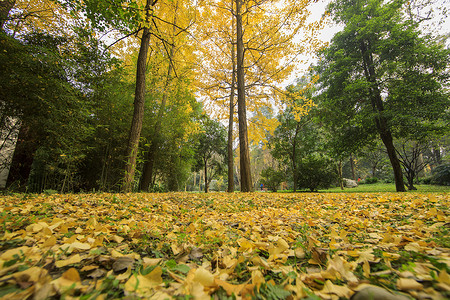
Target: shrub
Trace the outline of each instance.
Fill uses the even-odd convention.
[[[320,188],[321,189],[326,189],[330,187],[337,179],[337,174],[335,169],[331,160],[327,158],[319,156],[310,156],[301,162],[298,167],[297,183],[300,188],[306,188],[312,191],[316,191]]]
[[[284,175],[282,171],[277,171],[270,167],[267,168],[261,171],[261,178],[262,176],[261,183],[262,183],[273,192],[276,192],[279,186],[284,180]]]
[[[430,183],[432,184],[439,185],[450,186],[450,164],[443,164],[433,169]]]
[[[378,182],[378,178],[374,177],[368,177],[370,178],[366,178],[364,182],[367,184],[373,184]]]

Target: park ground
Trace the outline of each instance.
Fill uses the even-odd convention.
[[[0,196],[0,298],[9,299],[171,299],[344,299],[362,297],[364,292],[380,293],[393,299],[450,299],[450,198],[448,192],[427,192],[419,190],[413,193],[368,192],[316,193],[225,193],[105,194],[16,194]]]

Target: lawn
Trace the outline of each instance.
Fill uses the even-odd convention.
[[[320,192],[329,192],[336,193],[334,192],[354,193],[358,193],[362,192],[364,193],[369,192],[373,193],[382,192],[396,192],[395,184],[391,183],[375,183],[373,184],[361,184],[354,188],[344,188],[344,190],[341,190],[340,187],[336,187],[325,190],[320,190]],[[422,193],[450,193],[450,186],[427,185],[421,184],[417,184],[413,186],[418,190],[406,191],[409,193],[413,192]]]
[[[385,293],[385,299],[401,299],[430,297],[441,299],[450,298],[450,278],[449,193],[424,193],[420,191],[412,193],[226,193],[108,194],[28,195],[20,194],[0,197],[0,296],[9,299],[121,299],[211,299],[349,299],[364,299],[364,293]]]

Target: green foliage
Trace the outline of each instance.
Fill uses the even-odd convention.
[[[280,300],[285,299],[291,295],[291,292],[283,289],[282,287],[275,285],[269,284],[265,284],[264,282],[259,288],[255,287],[254,290],[254,296],[252,296],[252,299],[257,300]]]
[[[33,191],[40,191],[44,188],[51,188],[65,191],[69,185],[73,185],[74,171],[83,159],[87,146],[85,142],[93,132],[93,127],[87,122],[92,108],[91,103],[83,95],[80,88],[81,82],[74,71],[76,63],[74,58],[84,55],[73,43],[72,38],[53,36],[40,32],[32,32],[16,40],[1,33],[0,40],[3,50],[0,55],[0,63],[4,71],[0,76],[0,100],[4,108],[3,115],[20,120],[21,126],[10,178],[19,182],[19,186],[28,180],[28,190]],[[55,181],[50,184],[46,179]]]
[[[335,21],[344,25],[344,29],[335,35],[329,47],[321,52],[321,60],[315,71],[320,77],[322,92],[314,99],[318,106],[321,122],[329,133],[327,137],[329,148],[334,152],[333,157],[344,157],[361,149],[369,143],[383,136],[384,142],[389,144],[389,134],[396,138],[408,138],[412,140],[428,140],[437,135],[444,135],[448,126],[448,114],[446,108],[450,106],[448,91],[445,87],[450,75],[447,71],[450,51],[430,36],[421,34],[416,23],[404,19],[402,10],[405,4],[404,0],[386,1],[379,0],[363,1],[344,0],[331,2],[329,9]]]
[[[271,191],[276,192],[279,186],[285,179],[285,173],[282,171],[278,171],[270,167],[267,168],[262,170],[260,175],[261,177],[261,183],[266,187],[270,189]]]
[[[363,183],[368,184],[374,184],[378,182],[378,178],[376,177],[371,177],[364,179]]]
[[[433,184],[446,186],[450,186],[450,164],[448,163],[436,167],[433,169],[430,183]]]
[[[201,121],[202,131],[196,136],[197,144],[195,150],[196,161],[195,168],[196,171],[201,170],[205,170],[205,192],[207,192],[209,184],[214,177],[224,172],[224,162],[226,155],[227,144],[226,141],[227,132],[224,126],[220,122],[212,120],[205,115]]]
[[[300,188],[306,188],[312,191],[316,191],[319,189],[325,189],[329,187],[336,182],[337,178],[336,170],[333,166],[332,161],[328,158],[318,155],[311,155],[306,158],[299,163],[298,168],[297,183]]]

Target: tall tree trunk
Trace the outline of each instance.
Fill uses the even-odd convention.
[[[297,164],[296,160],[297,152],[297,137],[299,132],[300,126],[299,122],[297,122],[296,129],[294,136],[293,143],[292,159],[293,173],[293,192],[295,193],[297,190],[297,182],[298,178],[297,169]]]
[[[240,162],[241,192],[251,192],[253,188],[251,175],[250,160],[248,140],[246,111],[245,92],[244,65],[244,47],[243,40],[242,17],[241,7],[242,5],[242,0],[236,0],[236,10],[237,56],[237,79],[238,101],[239,136],[240,154]]]
[[[17,0],[3,0],[1,1],[0,2],[0,31],[3,31],[3,27],[6,22],[8,18],[9,13],[14,6],[16,1]]]
[[[352,179],[356,181],[356,176],[355,171],[354,160],[352,154],[350,154],[350,164],[352,176]]]
[[[36,150],[39,148],[40,140],[30,127],[23,123],[22,124],[19,130],[17,141],[15,147],[10,166],[9,173],[6,184],[6,188],[13,184],[18,187],[17,190],[25,192],[26,190],[29,179]]]
[[[208,179],[209,181],[207,170],[207,161],[208,160],[204,159],[204,180],[205,184],[204,189],[205,193],[208,193],[209,189],[209,184]]]
[[[375,119],[376,126],[381,139],[386,148],[394,173],[395,184],[397,192],[405,192],[406,190],[404,184],[400,161],[399,162],[393,142],[393,137],[386,118],[383,114],[384,108],[382,99],[376,80],[376,76],[372,53],[367,49],[370,49],[370,43],[368,42],[361,41],[360,48],[362,55],[366,80],[371,83],[370,92],[370,97],[373,110],[376,114]]]
[[[339,183],[341,190],[344,190],[343,174],[343,170],[342,161],[343,160],[339,159],[338,166],[337,165],[338,177]]]
[[[136,82],[133,117],[132,121],[127,149],[127,162],[125,168],[125,174],[122,189],[123,192],[131,192],[136,168],[136,162],[138,153],[139,141],[143,123],[145,100],[145,87],[146,81],[145,77],[146,69],[147,55],[149,47],[150,37],[150,27],[145,26],[143,31],[137,63]],[[147,0],[146,7],[146,24],[148,23],[151,0]]]
[[[234,166],[233,143],[233,134],[234,114],[235,106],[234,99],[236,79],[236,60],[235,45],[233,40],[231,47],[232,76],[230,96],[229,111],[228,141],[227,143],[228,167],[228,187],[227,191],[230,193],[234,192]],[[232,22],[232,34],[234,34],[235,28],[234,22]],[[232,1],[232,17],[234,17],[234,13],[233,0]]]

